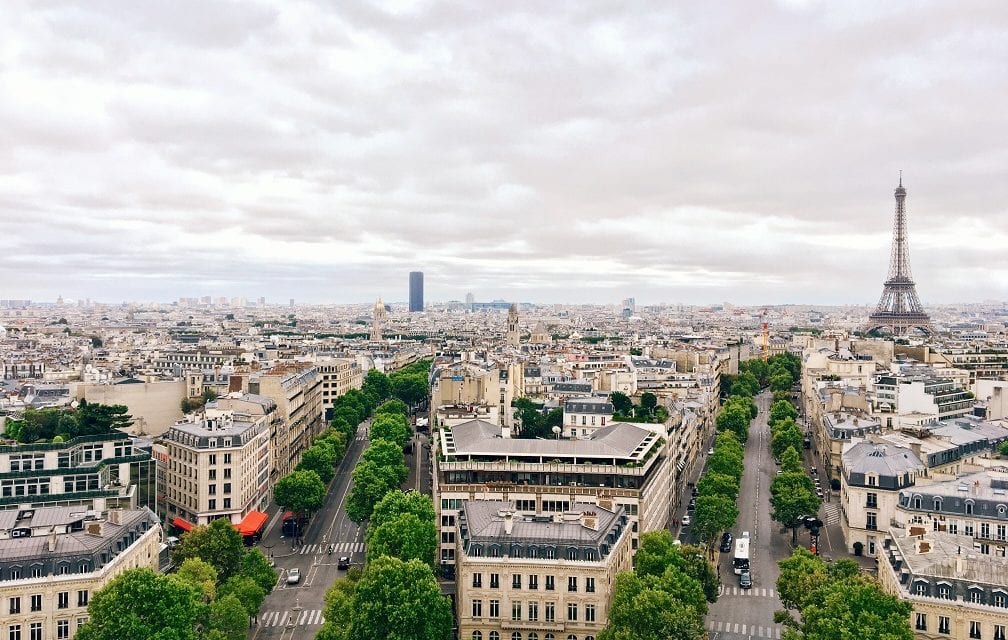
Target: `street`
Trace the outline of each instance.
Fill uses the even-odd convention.
[[[277,587],[265,599],[256,625],[250,631],[250,638],[257,639],[279,638],[287,639],[308,634],[314,635],[323,621],[324,594],[331,584],[346,572],[336,568],[339,556],[350,556],[352,565],[363,565],[365,551],[364,530],[348,518],[343,507],[351,485],[351,474],[368,443],[367,431],[370,421],[358,427],[356,438],[350,445],[331,482],[323,508],[313,516],[303,535],[304,544],[292,545],[292,539],[283,536],[279,509],[269,523],[263,539],[259,544],[263,551],[275,561],[279,576]],[[294,568],[300,569],[301,578],[298,584],[287,585],[288,572]],[[327,553],[330,542],[334,547],[332,554]]]
[[[723,588],[717,602],[711,605],[706,620],[706,627],[712,640],[735,640],[757,638],[780,638],[781,626],[773,623],[773,612],[782,607],[776,593],[776,581],[779,573],[777,562],[791,554],[790,531],[780,534],[780,525],[770,520],[769,487],[777,469],[769,449],[770,432],[767,420],[773,395],[765,391],[755,398],[760,413],[751,424],[744,452],[744,471],[740,489],[739,516],[733,535],[737,538],[744,530],[751,533],[750,561],[753,584],[752,589],[741,589],[732,567],[732,553],[719,554],[718,568]]]

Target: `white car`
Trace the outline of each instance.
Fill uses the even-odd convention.
[[[690,525],[691,523],[691,516],[688,514],[683,516],[682,521],[682,526],[685,527]]]
[[[292,585],[297,584],[300,580],[300,572],[299,568],[293,568],[288,571],[287,580],[287,584]]]

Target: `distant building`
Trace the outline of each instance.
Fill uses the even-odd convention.
[[[464,501],[458,517],[457,530],[457,617],[460,637],[464,640],[498,638],[554,638],[594,638],[606,624],[612,586],[618,573],[632,569],[631,524],[623,508],[607,509],[591,504],[575,503],[561,513],[519,512],[511,501]]]
[[[82,508],[62,506],[0,511],[0,591],[3,595],[0,613],[5,638],[13,640],[71,639],[88,618],[87,608],[92,596],[125,570],[140,567],[158,570],[162,530],[154,513],[147,509],[129,510],[90,511]]]
[[[417,271],[409,273],[409,312],[420,312],[424,310],[424,281],[423,272]]]

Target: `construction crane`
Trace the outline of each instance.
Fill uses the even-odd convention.
[[[762,358],[764,362],[768,362],[769,352],[769,335],[768,324],[766,320],[766,309],[764,309],[761,315],[762,343]]]

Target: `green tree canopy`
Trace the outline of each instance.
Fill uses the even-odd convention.
[[[658,403],[656,394],[649,392],[644,392],[641,396],[641,408],[649,414],[653,414]]]
[[[219,592],[221,597],[228,596],[234,596],[240,603],[248,616],[256,616],[260,609],[265,598],[266,592],[254,579],[245,575],[234,575],[221,585]]]
[[[240,574],[253,580],[266,593],[271,592],[277,581],[277,574],[275,569],[263,553],[258,549],[253,548],[247,551],[242,559]]]
[[[372,440],[383,439],[396,444],[401,450],[406,446],[411,436],[411,430],[406,419],[403,415],[395,413],[383,413],[376,416],[373,421],[371,427],[371,436]]]
[[[376,416],[383,414],[401,415],[405,418],[409,413],[409,409],[405,403],[397,399],[392,399],[384,402],[375,409],[374,414]]]
[[[242,537],[228,519],[217,519],[207,525],[197,527],[181,536],[180,544],[176,546],[172,554],[175,564],[181,566],[190,558],[200,559],[209,564],[217,571],[217,580],[225,581],[236,571],[245,552]]]
[[[803,473],[784,472],[775,476],[770,487],[771,518],[783,525],[792,528],[792,541],[796,541],[798,524],[797,519],[804,515],[816,515],[822,502],[815,493],[810,478]]]
[[[780,456],[781,464],[781,472],[801,473],[802,469],[801,457],[796,448],[790,447]]]
[[[296,470],[290,474],[279,479],[274,488],[274,498],[278,504],[289,510],[302,514],[316,511],[323,505],[326,493],[326,485],[315,471],[309,470]]]
[[[748,438],[748,432],[749,424],[751,419],[748,412],[737,405],[726,405],[718,415],[716,419],[716,426],[718,431],[730,431],[735,435],[739,442],[745,442]]]
[[[76,631],[75,640],[197,640],[195,626],[203,608],[196,589],[145,568],[126,570],[93,595],[88,608],[89,620]]]
[[[794,448],[796,451],[802,447],[803,441],[803,437],[800,431],[795,426],[789,428],[783,427],[775,430],[771,438],[771,451],[775,457],[780,458],[788,448]]]
[[[347,571],[344,577],[335,581],[326,592],[324,599],[325,605],[323,615],[325,621],[316,636],[316,640],[347,640],[353,620],[356,586],[362,575],[360,569],[354,567]]]
[[[300,470],[307,470],[314,471],[324,483],[328,483],[335,475],[336,452],[332,445],[325,440],[318,440],[302,454],[302,459],[297,468]]]
[[[405,463],[402,448],[395,442],[379,438],[373,440],[361,456],[361,462],[373,462],[392,471],[397,479],[396,486],[402,483],[408,477],[408,468]]]
[[[739,487],[738,483],[734,477],[713,472],[708,472],[698,481],[697,486],[698,495],[720,495],[725,496],[733,500],[737,499],[739,491]]]
[[[780,420],[787,418],[795,419],[798,417],[798,413],[793,404],[787,400],[778,400],[772,404],[769,415],[769,421],[771,424]]]
[[[391,556],[406,561],[416,559],[434,567],[436,550],[438,545],[438,533],[433,520],[422,520],[412,513],[403,513],[391,520],[386,520],[376,527],[369,525],[367,553],[368,561],[372,562],[380,556]]]
[[[385,374],[375,369],[370,369],[366,375],[363,383],[363,387],[374,391],[375,395],[380,399],[388,398],[392,392],[391,382]]]
[[[197,557],[190,557],[185,559],[174,573],[170,574],[170,578],[198,591],[204,602],[209,602],[217,598],[217,590],[218,572],[212,565]]]
[[[209,607],[209,628],[219,632],[225,640],[244,640],[248,632],[248,613],[239,599],[235,595],[229,594],[211,603]]]
[[[624,393],[617,391],[615,391],[609,394],[609,399],[613,406],[615,412],[626,415],[631,415],[633,408],[633,404],[629,397]]]
[[[401,481],[396,469],[380,464],[374,461],[362,460],[358,464],[353,473],[353,486],[347,498],[346,507],[347,514],[354,522],[361,523],[370,518],[376,504],[389,492],[399,487]]]
[[[631,572],[619,573],[614,585],[608,623],[598,636],[599,640],[700,640],[705,634],[702,615],[695,609],[660,587],[657,577],[640,577]]]
[[[428,377],[424,374],[404,374],[396,373],[391,376],[392,394],[407,405],[412,407],[418,404],[428,397]]]
[[[400,515],[409,513],[414,515],[421,521],[434,523],[436,516],[432,500],[429,496],[415,491],[405,492],[397,489],[387,492],[375,506],[369,521],[369,528],[367,533],[369,537],[373,528],[395,519]]]
[[[441,593],[440,587],[429,566],[417,560],[404,561],[384,555],[371,562],[356,586],[349,640],[370,640],[386,638],[407,638],[419,640],[443,640],[450,637],[453,618],[449,601]]]
[[[738,517],[738,506],[736,501],[728,496],[718,495],[698,496],[693,519],[693,529],[698,538],[710,545],[720,536],[723,531],[731,529],[734,525]]]
[[[709,458],[708,463],[707,472],[717,474],[725,475],[734,478],[737,485],[740,482],[743,471],[743,458],[727,451],[719,451],[715,448],[715,453]]]

